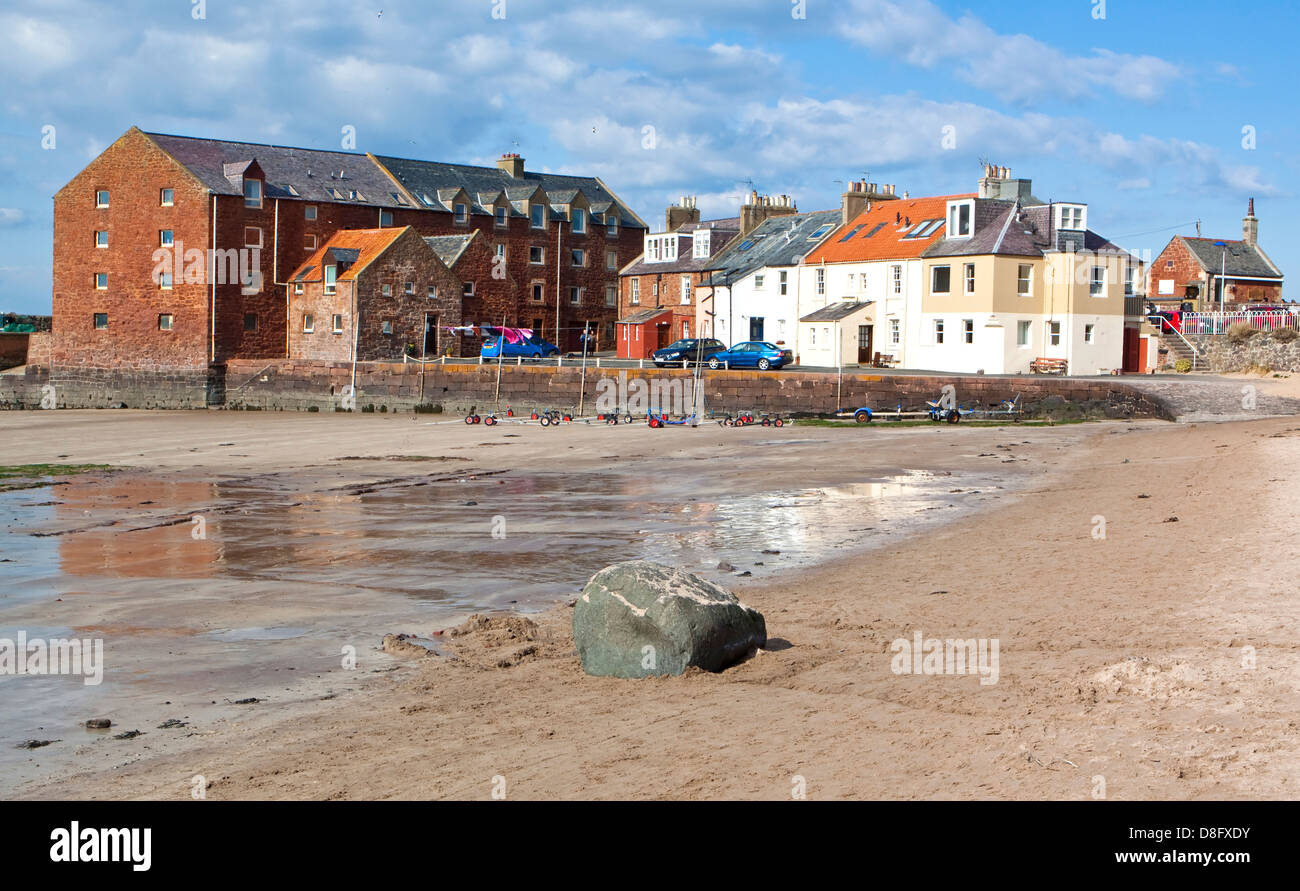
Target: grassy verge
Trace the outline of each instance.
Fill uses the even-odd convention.
[[[891,420],[878,416],[870,422],[861,425],[851,419],[842,420],[817,418],[811,419],[800,419],[790,422],[800,426],[865,428],[874,427],[909,427],[932,426],[978,427],[1040,427],[1086,423],[1089,419],[1077,418],[1054,420],[1033,419],[1017,422],[1009,420],[983,419],[963,419],[957,424],[951,425],[926,419]]]
[[[101,464],[28,464],[26,465],[0,465],[0,491],[35,488],[49,484],[49,479],[53,477],[74,475],[87,472],[109,472],[120,469],[111,465]]]

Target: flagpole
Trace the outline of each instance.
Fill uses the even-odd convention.
[[[587,324],[584,322],[582,339],[583,343],[582,366],[580,385],[580,399],[578,409],[578,416],[581,417],[585,403],[585,380],[587,355],[589,338]]]

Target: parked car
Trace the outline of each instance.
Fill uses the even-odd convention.
[[[719,340],[708,338],[697,339],[685,338],[677,341],[664,348],[655,351],[652,356],[656,366],[663,367],[668,364],[678,364],[685,360],[692,363],[708,361],[712,356],[726,349],[725,345]]]
[[[722,367],[724,363],[729,367],[753,367],[763,371],[793,363],[793,353],[768,342],[742,342],[715,354],[708,361],[709,368],[714,369]]]
[[[504,337],[499,335],[495,337],[485,339],[482,345],[481,354],[483,358],[512,358],[521,357],[531,359],[548,358],[559,354],[558,347],[536,335],[529,339],[515,343],[504,342],[504,354],[501,353]]]

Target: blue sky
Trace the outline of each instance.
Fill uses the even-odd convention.
[[[573,0],[288,0],[268,4],[207,0],[196,19],[196,0],[7,0],[1,9],[0,98],[0,311],[49,312],[52,195],[127,128],[338,150],[344,126],[356,127],[357,150],[486,165],[504,151],[520,151],[531,169],[599,175],[653,226],[662,226],[663,208],[682,194],[696,195],[705,217],[731,215],[750,182],[763,193],[794,195],[802,211],[837,206],[843,182],[865,175],[917,195],[973,191],[984,158],[1032,179],[1038,198],[1089,202],[1089,227],[1134,250],[1156,252],[1176,233],[1192,234],[1198,218],[1206,235],[1237,238],[1248,197],[1256,197],[1261,244],[1285,273],[1300,270],[1300,217],[1289,212],[1297,193],[1294,45],[1299,19],[1286,2],[1253,2],[1249,15],[1223,3],[1113,0],[1097,0],[979,3],[914,0],[662,0],[652,3]],[[42,148],[46,126],[54,127],[54,148]]]

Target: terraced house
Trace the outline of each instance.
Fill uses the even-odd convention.
[[[475,292],[462,294],[462,321],[534,327],[565,349],[575,348],[584,324],[611,343],[617,312],[617,270],[640,251],[645,224],[597,178],[532,172],[517,154],[503,155],[494,168],[151,133],[133,127],[79,173],[54,198],[52,383],[104,393],[135,388],[137,380],[164,381],[191,404],[203,405],[229,358],[281,358],[290,354],[288,277],[339,231],[412,227],[421,237],[480,234],[493,262],[473,277]]]

